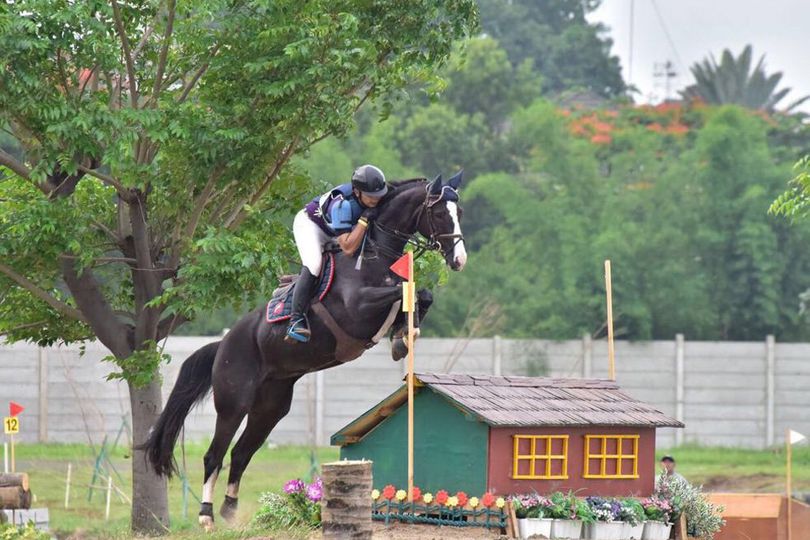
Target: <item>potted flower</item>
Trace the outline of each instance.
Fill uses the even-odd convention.
[[[535,493],[526,495],[515,495],[510,498],[518,521],[519,534],[521,538],[528,538],[534,535],[542,535],[545,537],[550,537],[552,520],[548,515],[551,502],[546,498]]]
[[[621,500],[621,519],[625,524],[624,538],[632,540],[640,540],[643,534],[645,515],[644,509],[639,500],[632,498],[626,498]]]
[[[642,506],[644,509],[646,520],[642,537],[643,540],[665,540],[669,538],[671,529],[672,507],[668,501],[660,498],[648,498],[641,501]]]
[[[593,521],[593,516],[590,508],[585,501],[578,498],[571,492],[564,494],[560,492],[555,492],[549,497],[551,504],[549,508],[549,517],[553,518],[550,538],[557,539],[580,539],[584,523]]]
[[[585,538],[595,540],[624,540],[624,522],[620,521],[621,515],[621,503],[615,499],[592,496],[586,498],[586,502],[590,508],[595,521],[586,525],[585,530]]]

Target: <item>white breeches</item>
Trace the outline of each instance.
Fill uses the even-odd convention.
[[[323,250],[323,246],[332,239],[315,223],[310,219],[305,210],[301,210],[295,217],[293,225],[293,232],[295,241],[303,264],[310,272],[314,276],[318,276],[322,270]]]

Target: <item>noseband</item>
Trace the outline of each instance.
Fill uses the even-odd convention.
[[[441,240],[448,239],[454,239],[451,249],[464,240],[462,233],[437,233],[434,222],[433,207],[444,198],[444,192],[434,196],[427,194],[416,215],[414,221],[418,225],[422,219],[426,218],[430,237],[424,238],[393,228],[387,227],[374,220],[373,227],[387,236],[391,237],[403,242],[403,247],[409,244],[414,247],[414,259],[418,258],[428,251],[439,251],[446,258],[447,252],[441,247]],[[397,256],[401,255],[402,249],[398,252],[375,242],[377,250],[391,252],[390,255]],[[445,186],[442,190],[452,188]],[[428,184],[425,189],[429,188]]]

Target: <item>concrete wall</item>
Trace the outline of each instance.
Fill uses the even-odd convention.
[[[780,344],[769,339],[758,342],[690,342],[677,339],[672,341],[616,342],[617,380],[628,393],[687,423],[686,430],[662,429],[658,435],[658,446],[692,443],[760,448],[782,441],[785,427],[810,434],[810,344]],[[24,344],[0,345],[0,407],[12,399],[27,408],[20,418],[23,441],[100,442],[105,435],[127,442],[128,395],[125,383],[105,380],[114,367],[99,360],[109,353],[97,343],[88,343],[82,356],[77,346],[42,349]],[[297,385],[292,410],[271,435],[271,442],[328,444],[329,436],[397,388],[402,381],[404,364],[391,362],[387,344],[380,345],[355,362],[303,378]],[[444,371],[468,373],[607,377],[607,345],[602,341],[507,340],[497,339],[422,339],[417,343],[416,371]],[[165,349],[175,360],[163,368],[165,396],[170,390],[183,359],[213,338],[176,337],[169,340]],[[210,399],[190,414],[186,424],[186,439],[205,440],[213,433],[215,413]]]

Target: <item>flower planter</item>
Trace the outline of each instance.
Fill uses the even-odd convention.
[[[666,540],[669,538],[672,524],[655,521],[647,521],[644,525],[644,530],[642,536],[642,540]]]
[[[543,518],[523,518],[518,520],[519,535],[521,539],[527,539],[536,535],[545,538],[551,538],[552,519]]]
[[[585,524],[585,533],[584,538],[591,540],[624,540],[625,523],[620,521],[613,522],[596,522]]]
[[[627,522],[625,522],[625,529],[623,538],[630,540],[638,540],[642,539],[644,528],[644,522],[640,522],[636,525],[631,525]]]
[[[551,539],[580,539],[583,526],[583,522],[579,520],[566,520],[554,519],[552,523],[551,532]]]

